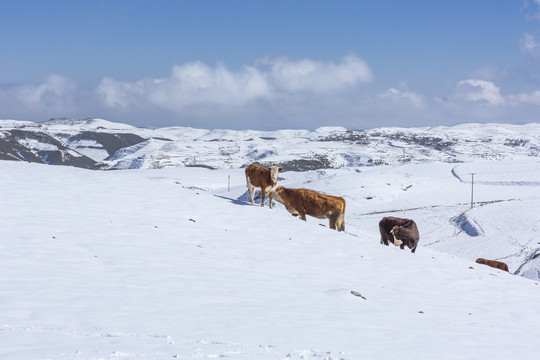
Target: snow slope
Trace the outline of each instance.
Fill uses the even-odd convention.
[[[535,281],[473,263],[480,254],[487,258],[511,255],[516,240],[532,248],[539,224],[538,186],[518,184],[520,179],[494,179],[495,184],[478,184],[477,206],[469,211],[469,185],[466,181],[467,169],[455,168],[456,164],[439,163],[282,173],[281,185],[306,187],[336,195],[344,195],[347,201],[346,234],[327,229],[327,222],[311,218],[305,223],[289,215],[279,203],[272,210],[245,203],[245,180],[241,169],[210,170],[199,168],[176,168],[106,172],[14,162],[0,162],[0,187],[3,197],[0,213],[0,359],[206,359],[213,358],[248,359],[531,359],[537,357],[537,340],[540,335],[540,285]],[[409,216],[417,221],[422,236],[416,254],[379,244],[377,222],[385,215]],[[469,236],[450,219],[463,213],[483,231],[477,236]],[[508,258],[512,273],[527,254]],[[495,161],[496,167],[515,165]],[[485,162],[476,168],[491,169]]]

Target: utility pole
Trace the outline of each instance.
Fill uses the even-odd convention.
[[[470,206],[471,210],[473,207],[474,201],[473,203],[474,186],[474,177],[475,173],[471,173],[471,208]]]

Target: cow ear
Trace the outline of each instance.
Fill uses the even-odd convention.
[[[284,171],[282,170],[284,169],[280,167],[278,170],[278,172]]]
[[[411,226],[413,222],[412,220],[409,220],[407,221],[401,226],[405,227],[409,227]]]

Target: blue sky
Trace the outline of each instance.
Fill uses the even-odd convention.
[[[539,121],[540,107],[540,0],[310,1],[238,1],[46,0],[0,0],[0,119],[42,121],[55,117],[94,117],[146,127],[185,126],[205,128],[259,129],[300,128],[311,129],[321,126],[343,126],[354,129],[388,126],[431,126],[475,122],[527,123]]]

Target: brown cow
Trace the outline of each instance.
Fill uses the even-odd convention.
[[[388,246],[390,242],[396,246],[400,246],[401,250],[406,246],[410,248],[412,253],[414,254],[419,240],[419,234],[417,226],[413,220],[394,217],[384,217],[379,223],[379,229],[381,236],[380,243]]]
[[[269,207],[272,208],[272,196],[273,190],[277,184],[278,175],[283,169],[276,166],[272,166],[269,168],[265,168],[252,164],[251,164],[245,168],[246,183],[251,200],[251,203],[254,204],[254,194],[257,187],[261,188],[261,206],[264,207],[265,194],[268,190],[269,194]]]
[[[508,265],[503,262],[498,261],[494,260],[489,260],[481,258],[479,258],[476,260],[476,264],[477,263],[489,266],[495,268],[503,270],[508,272]]]
[[[332,196],[322,194],[312,190],[304,189],[293,189],[280,186],[274,190],[274,199],[278,202],[282,203],[293,216],[300,216],[300,219],[306,221],[306,214],[318,218],[329,218],[329,228],[340,231],[345,231],[345,224],[344,220],[346,201],[341,197]]]

